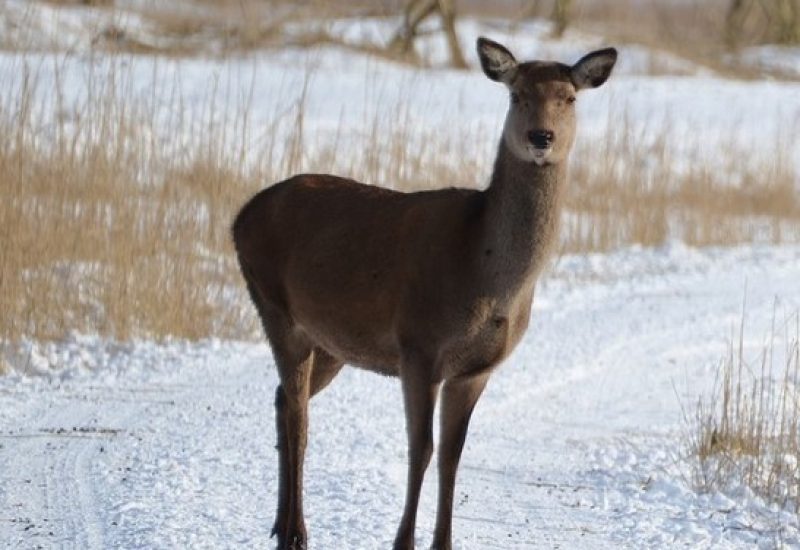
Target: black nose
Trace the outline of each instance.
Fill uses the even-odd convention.
[[[545,149],[550,148],[554,139],[554,134],[552,131],[542,130],[533,130],[528,132],[528,138],[535,148],[540,149]]]

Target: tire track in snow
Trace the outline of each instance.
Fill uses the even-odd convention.
[[[103,549],[102,531],[98,527],[95,512],[96,506],[88,483],[86,454],[97,443],[86,436],[70,434],[70,427],[63,425],[63,412],[71,403],[54,396],[47,396],[46,391],[38,395],[47,406],[38,406],[33,412],[32,425],[23,432],[18,432],[5,441],[0,461],[4,472],[18,472],[18,477],[7,476],[5,483],[5,510],[15,510],[16,518],[25,519],[21,534],[25,536],[10,542],[21,547],[34,542],[48,546],[58,543],[61,547]],[[89,420],[87,416],[70,411],[70,422]],[[63,433],[53,433],[60,428],[67,431]]]
[[[42,452],[42,442],[37,436],[18,430],[4,430],[0,442],[0,511],[3,529],[0,544],[5,547],[14,548],[48,547],[53,544],[55,533],[50,533],[57,528],[53,519],[48,517],[53,501],[52,489],[46,481],[46,472],[50,462]],[[32,409],[19,407],[20,418],[28,422],[37,422],[41,416],[41,411],[37,408]],[[14,399],[16,405],[21,400]]]
[[[147,403],[117,398],[118,392],[111,388],[87,387],[70,383],[62,387],[42,382],[37,389],[33,404],[28,410],[24,431],[13,432],[0,451],[0,468],[5,472],[17,472],[16,478],[9,476],[3,485],[8,490],[0,491],[7,508],[16,509],[17,518],[22,520],[18,539],[6,541],[21,548],[57,546],[63,548],[102,550],[108,547],[101,517],[102,507],[97,497],[97,480],[93,467],[101,448],[105,451],[120,434],[107,426],[128,425],[128,419],[135,417]],[[13,490],[21,484],[24,490]]]

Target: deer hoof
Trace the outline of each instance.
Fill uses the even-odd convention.
[[[304,536],[296,534],[292,534],[287,539],[287,544],[285,547],[286,550],[307,550],[307,547]]]

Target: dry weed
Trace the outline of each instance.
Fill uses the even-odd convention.
[[[190,338],[237,333],[239,313],[219,307],[234,278],[226,228],[236,206],[257,186],[251,174],[214,150],[212,143],[225,141],[216,132],[194,141],[185,155],[175,156],[165,152],[146,130],[158,123],[155,110],[102,83],[119,80],[119,67],[112,63],[110,73],[89,82],[88,97],[103,97],[103,101],[90,101],[71,121],[61,120],[53,133],[43,136],[38,112],[31,106],[39,94],[37,82],[27,77],[18,93],[4,97],[0,114],[0,170],[3,180],[0,190],[0,236],[4,243],[0,257],[0,332],[5,340],[28,336],[42,339],[59,338],[69,331],[95,332],[122,339],[138,336],[174,336]],[[177,121],[174,132],[186,133]],[[50,112],[45,119],[60,120]],[[58,111],[58,103],[49,106]]]
[[[135,79],[123,57],[100,55],[85,82],[85,102],[68,117],[59,74],[68,69],[56,66],[54,87],[44,91],[35,71],[27,71],[17,87],[0,91],[0,296],[0,339],[54,339],[72,331],[105,335],[119,339],[135,337],[240,337],[258,334],[231,252],[229,224],[238,206],[260,187],[302,171],[332,172],[407,192],[445,186],[478,187],[486,180],[492,160],[485,129],[470,127],[434,135],[415,126],[408,103],[377,111],[358,134],[342,119],[335,139],[319,141],[307,130],[306,100],[302,91],[290,112],[275,112],[260,135],[250,136],[250,96],[235,107],[221,106],[216,85],[210,85],[201,118],[186,111],[178,79],[158,78],[155,60],[153,81],[174,82],[150,96],[133,93]],[[743,156],[734,148],[720,153],[731,157],[731,174],[696,169],[677,174],[663,141],[647,146],[624,127],[601,143],[581,143],[574,156],[563,241],[564,252],[606,250],[634,243],[656,245],[668,238],[681,238],[695,245],[745,242],[799,240],[800,209],[792,187],[797,176],[778,154],[769,166],[755,166],[759,177],[742,170],[734,160]],[[175,136],[167,146],[159,135]]]
[[[694,460],[693,481],[699,489],[705,491],[749,489],[769,501],[800,511],[800,380],[800,320],[797,312],[784,319],[780,327],[776,327],[774,316],[772,330],[756,361],[749,361],[745,347],[744,307],[736,345],[732,339],[728,354],[721,362],[713,392],[698,400],[690,440],[690,458]]]

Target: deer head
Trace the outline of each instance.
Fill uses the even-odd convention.
[[[555,62],[533,61],[518,63],[509,50],[498,43],[482,37],[477,40],[477,49],[483,70],[490,79],[504,83],[510,91],[510,105],[503,132],[503,138],[512,153],[521,160],[535,163],[540,166],[559,163],[566,159],[574,140],[576,125],[575,105],[577,92],[584,89],[598,87],[608,80],[617,58],[617,51],[612,48],[595,51],[585,56],[572,66]]]

